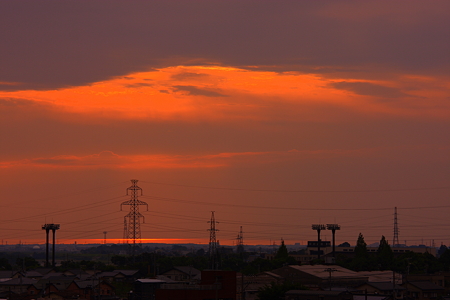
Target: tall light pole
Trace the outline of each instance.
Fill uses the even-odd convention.
[[[56,230],[60,230],[60,224],[55,224],[51,223],[53,224],[44,224],[41,229],[46,231],[46,267],[49,267],[49,233],[51,229],[53,236],[52,255],[52,266],[55,267],[55,252],[56,234]]]
[[[332,238],[333,245],[332,247],[333,257],[335,260],[335,232],[336,230],[340,230],[340,225],[336,224],[327,224],[327,228],[328,230],[332,230]]]
[[[320,261],[320,246],[321,242],[320,235],[321,230],[325,230],[325,225],[321,224],[313,224],[312,227],[312,229],[317,231],[318,235],[318,258]]]

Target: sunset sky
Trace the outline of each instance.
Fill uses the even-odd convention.
[[[57,234],[59,243],[85,242],[89,239],[103,239],[105,230],[110,241],[119,241],[123,236],[123,219],[129,207],[120,208],[132,179],[137,179],[148,207],[140,207],[146,221],[141,225],[142,239],[172,242],[208,242],[211,211],[215,211],[219,243],[233,245],[242,225],[245,244],[301,243],[318,238],[310,224],[338,223],[342,228],[336,235],[337,242],[355,243],[360,231],[369,244],[380,240],[383,234],[392,244],[394,211],[397,206],[400,243],[450,245],[448,214],[450,210],[450,1],[398,1],[131,1],[30,1],[0,2],[0,207],[0,237],[3,243],[45,243],[45,233],[40,227],[46,223],[62,224]],[[322,238],[330,241],[330,232],[324,231]]]

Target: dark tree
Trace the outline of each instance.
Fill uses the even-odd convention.
[[[447,249],[448,249],[447,246],[446,246],[442,244],[439,249],[437,253],[438,255],[439,258],[442,254],[444,254]]]
[[[41,265],[32,257],[26,257],[22,258],[18,258],[16,259],[16,263],[19,268],[23,268],[23,270],[35,269],[36,268],[41,267]]]
[[[287,248],[284,242],[284,240],[281,240],[281,245],[278,250],[276,254],[275,259],[283,259],[287,260],[289,256]]]
[[[355,257],[362,257],[366,258],[368,255],[367,249],[367,245],[362,234],[363,233],[359,233],[355,249]]]
[[[450,271],[450,249],[446,249],[445,252],[442,253],[439,258],[439,262],[441,265],[443,270],[447,272],[448,271]]]
[[[0,258],[0,270],[11,270],[12,268],[12,267],[7,258]]]
[[[382,270],[388,270],[392,269],[392,267],[394,259],[394,255],[392,250],[385,238],[385,236],[382,236],[379,245],[377,252],[377,261],[378,267]]]
[[[356,271],[371,270],[373,269],[373,263],[370,258],[368,254],[367,247],[367,245],[362,234],[360,233],[358,237],[355,249],[355,256],[350,265],[351,269]]]

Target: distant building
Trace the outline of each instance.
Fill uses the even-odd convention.
[[[130,300],[155,300],[156,298],[156,290],[160,288],[162,284],[166,283],[166,281],[158,279],[138,279],[134,284],[134,289],[132,295],[130,296]]]
[[[405,288],[406,297],[410,299],[419,300],[425,300],[436,299],[445,295],[445,288],[441,286],[437,285],[430,281],[409,281],[402,284]]]
[[[196,300],[213,299],[236,300],[236,272],[232,271],[205,270],[201,272],[201,283],[192,285],[184,284],[161,284],[161,288],[156,290],[155,295],[155,300],[178,300],[183,299]]]
[[[201,279],[201,271],[195,268],[188,266],[175,266],[170,270],[161,274],[172,280],[176,281],[193,282],[199,282]]]
[[[289,256],[293,257],[298,262],[301,264],[309,264],[313,260],[318,259],[318,253],[319,249],[318,245],[318,241],[308,241],[307,246],[304,254],[290,254]],[[390,247],[395,255],[400,255],[405,253],[409,251],[416,253],[428,253],[436,257],[437,253],[436,248],[423,246],[424,247],[415,247],[399,246],[397,247]],[[320,246],[320,255],[323,260],[329,264],[334,264],[335,262],[332,256],[332,247],[330,241],[321,241]],[[354,246],[335,246],[335,256],[341,255],[345,255],[347,257],[354,257]],[[366,247],[369,254],[371,253],[376,254],[379,247]],[[275,259],[275,254],[267,254],[264,258],[271,260]]]
[[[388,297],[392,296],[394,293],[396,299],[402,299],[404,298],[404,294],[405,288],[397,284],[393,284],[392,282],[368,282],[364,284],[357,287],[356,288],[356,289],[361,291],[361,293],[366,293],[370,295],[382,295]]]
[[[282,277],[287,282],[297,283],[305,286],[311,289],[327,289],[339,287],[349,288],[350,287],[355,287],[365,283],[368,281],[368,276],[363,276],[358,273],[339,266],[332,266],[332,268],[326,265],[290,265],[278,269],[272,270],[272,272]]]
[[[252,276],[243,275],[242,273],[237,274],[237,292],[239,300],[243,299],[248,300],[258,300],[257,294],[260,288],[268,286],[272,283],[279,284],[283,282],[284,278],[272,272],[263,272],[259,274]]]
[[[353,296],[350,292],[344,291],[327,291],[307,290],[292,290],[285,293],[285,300],[353,300]]]

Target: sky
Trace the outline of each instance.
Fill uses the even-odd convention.
[[[0,3],[0,142],[0,236],[3,244],[45,243],[44,223],[61,224],[57,234],[58,243],[83,243],[106,238],[110,242],[123,242],[124,218],[130,209],[120,204],[131,199],[125,192],[135,178],[143,193],[138,199],[149,205],[140,205],[142,241],[208,243],[212,211],[218,224],[216,236],[221,244],[233,245],[242,225],[244,244],[302,243],[318,238],[311,224],[340,224],[335,241],[354,243],[361,232],[368,244],[379,241],[383,234],[392,245],[395,206],[398,212],[399,242],[408,244],[450,245],[448,217],[450,210],[450,4],[446,1],[358,1],[77,1],[7,1]],[[322,240],[331,240],[330,231],[322,231]]]

